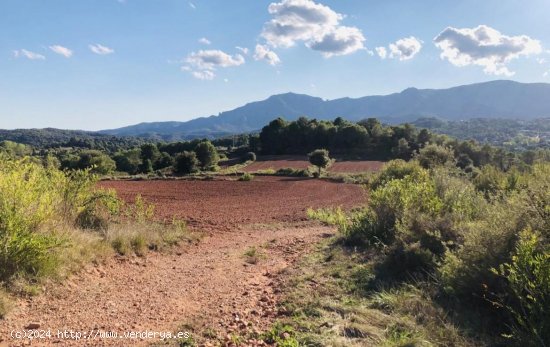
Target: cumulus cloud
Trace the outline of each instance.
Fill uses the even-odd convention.
[[[377,47],[375,48],[376,52],[381,59],[386,59],[387,55],[387,49],[384,47]]]
[[[204,37],[203,37],[199,39],[198,42],[205,45],[210,45],[211,43],[211,41]]]
[[[392,58],[398,59],[401,61],[412,59],[421,50],[422,46],[422,42],[414,37],[413,36],[401,39],[389,45],[389,49],[390,53],[389,57]]]
[[[305,44],[310,48],[319,51],[327,58],[338,55],[347,55],[364,48],[364,44],[365,39],[360,30],[354,27],[350,27],[340,26],[325,35],[320,39],[315,41],[311,41]]]
[[[261,45],[259,44],[255,46],[255,50],[254,59],[257,60],[264,60],[269,64],[273,66],[277,65],[281,62],[280,59],[276,53],[269,49],[269,47],[265,45]]]
[[[215,71],[219,68],[223,68],[239,66],[245,63],[245,59],[242,55],[238,54],[232,56],[220,50],[201,50],[199,51],[190,53],[184,60],[185,65],[181,69],[185,71],[188,71],[196,78],[204,80],[212,80],[215,76]]]
[[[46,60],[45,56],[25,49],[21,49],[19,50],[14,50],[13,53],[15,58],[23,57],[32,60]]]
[[[73,53],[74,52],[70,49],[59,45],[51,45],[53,46],[49,46],[49,49],[55,53],[63,56],[67,58],[68,58],[72,57]]]
[[[90,43],[89,48],[93,53],[100,55],[106,55],[114,53],[114,49],[104,46],[100,44],[91,44]]]
[[[294,46],[297,42],[302,42],[311,49],[319,51],[326,57],[349,54],[364,48],[365,38],[359,28],[342,26],[340,23],[344,16],[334,11],[329,7],[310,0],[282,0],[281,2],[269,4],[268,10],[273,18],[265,24],[261,35],[270,46],[286,48]]]
[[[512,60],[524,56],[541,53],[542,49],[540,41],[533,39],[526,35],[514,36],[507,36],[492,28],[485,25],[481,25],[475,28],[464,28],[460,29],[448,27],[439,34],[434,40],[435,45],[442,50],[441,58],[448,60],[451,64],[461,67],[471,65],[483,66],[485,74],[512,76],[514,72],[510,71],[506,65]]]

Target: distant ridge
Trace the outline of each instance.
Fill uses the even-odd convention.
[[[219,115],[194,119],[186,122],[165,122],[143,123],[117,129],[100,131],[104,134],[120,136],[131,136],[155,138],[167,140],[176,140],[200,137],[213,137],[259,130],[270,121],[279,116],[291,121],[301,116],[314,117],[320,119],[333,119],[338,116],[355,121],[368,117],[376,117],[388,123],[411,122],[421,117],[436,117],[448,120],[463,120],[475,118],[501,118],[529,120],[537,118],[550,117],[550,83],[533,83],[527,84],[511,81],[499,80],[489,82],[460,86],[447,89],[423,89],[409,88],[401,92],[383,96],[368,96],[354,99],[348,98],[328,100],[301,94],[289,93],[271,96],[265,100],[249,103],[233,110],[220,113]]]

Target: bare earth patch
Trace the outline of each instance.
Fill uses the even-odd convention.
[[[290,155],[281,155],[275,156],[264,156],[258,157],[258,160],[245,167],[243,171],[251,173],[264,170],[277,170],[286,168],[299,169],[306,169],[311,165],[308,160],[307,156]]]
[[[367,172],[378,171],[382,168],[385,163],[380,161],[337,161],[331,165],[328,170],[329,172],[338,173],[354,173]]]

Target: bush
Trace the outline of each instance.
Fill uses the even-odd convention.
[[[419,165],[416,161],[407,162],[398,158],[397,160],[393,160],[384,165],[384,167],[372,180],[370,186],[372,189],[376,189],[381,186],[392,180],[402,179],[408,176],[413,176],[424,175],[426,174]]]
[[[550,306],[550,246],[542,244],[540,234],[526,228],[521,234],[510,262],[501,265],[492,271],[506,279],[508,287],[505,297],[500,300],[514,319],[514,337],[519,344],[528,342],[533,345],[545,345],[550,343],[550,316],[548,311]]]
[[[430,144],[420,150],[417,156],[417,158],[421,166],[428,169],[454,162],[454,152],[449,148],[433,144]]]
[[[253,152],[249,152],[244,155],[243,155],[241,159],[243,162],[252,161],[254,161],[253,162],[257,160],[257,157],[255,153]]]
[[[69,237],[58,231],[58,227],[66,223],[73,226],[76,219],[92,202],[100,204],[100,200],[94,198],[94,186],[96,179],[87,171],[78,171],[66,174],[54,168],[45,168],[27,159],[19,160],[0,160],[0,280],[10,280],[14,275],[38,276],[54,273],[58,267],[61,257],[61,249],[70,247],[71,241]]]
[[[195,153],[193,152],[184,151],[177,156],[175,160],[174,172],[178,174],[190,174],[196,172],[198,169],[199,162]]]
[[[254,175],[251,174],[247,172],[245,173],[237,179],[240,181],[252,181],[254,179]]]

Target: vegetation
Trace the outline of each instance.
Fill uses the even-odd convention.
[[[514,150],[535,150],[538,148],[548,148],[550,144],[550,118],[530,120],[496,119],[480,118],[461,121],[448,121],[435,118],[421,118],[412,123],[416,126],[428,129],[433,132],[446,135],[463,140],[474,140],[478,142],[503,147]]]
[[[321,175],[321,170],[325,168],[330,164],[331,160],[328,151],[324,149],[318,149],[308,154],[309,161],[310,163],[318,168],[318,171],[317,176],[320,177]]]
[[[550,243],[550,163],[539,162],[530,167],[512,168],[506,172],[487,165],[481,170],[468,172],[449,164],[449,154],[446,148],[430,150],[419,155],[419,160],[391,162],[369,182],[370,193],[368,206],[343,217],[341,210],[310,211],[308,216],[340,226],[342,244],[348,247],[359,247],[359,253],[370,273],[357,278],[357,282],[367,295],[380,295],[380,288],[394,288],[399,291],[408,286],[432,292],[429,300],[452,316],[454,324],[465,331],[477,331],[477,338],[499,341],[504,336],[511,340],[532,345],[546,345],[550,342],[548,308],[550,297]],[[502,327],[496,332],[494,326]]]
[[[190,152],[184,151],[176,157],[175,162],[174,172],[178,174],[189,174],[198,171],[199,162],[195,153],[196,152]]]
[[[43,278],[53,278],[62,277],[79,268],[82,264],[108,255],[110,244],[118,253],[142,255],[149,249],[157,250],[189,237],[185,224],[177,221],[170,224],[159,223],[152,220],[151,207],[138,199],[135,204],[126,206],[116,196],[114,192],[96,188],[97,176],[90,170],[61,171],[54,167],[46,165],[29,157],[21,158],[10,158],[1,154],[0,159],[0,281],[9,289],[11,284],[20,281],[34,283]],[[0,315],[8,306],[0,290]]]
[[[251,174],[247,172],[245,173],[241,176],[240,176],[238,180],[241,181],[252,181],[254,179],[254,175]]]

